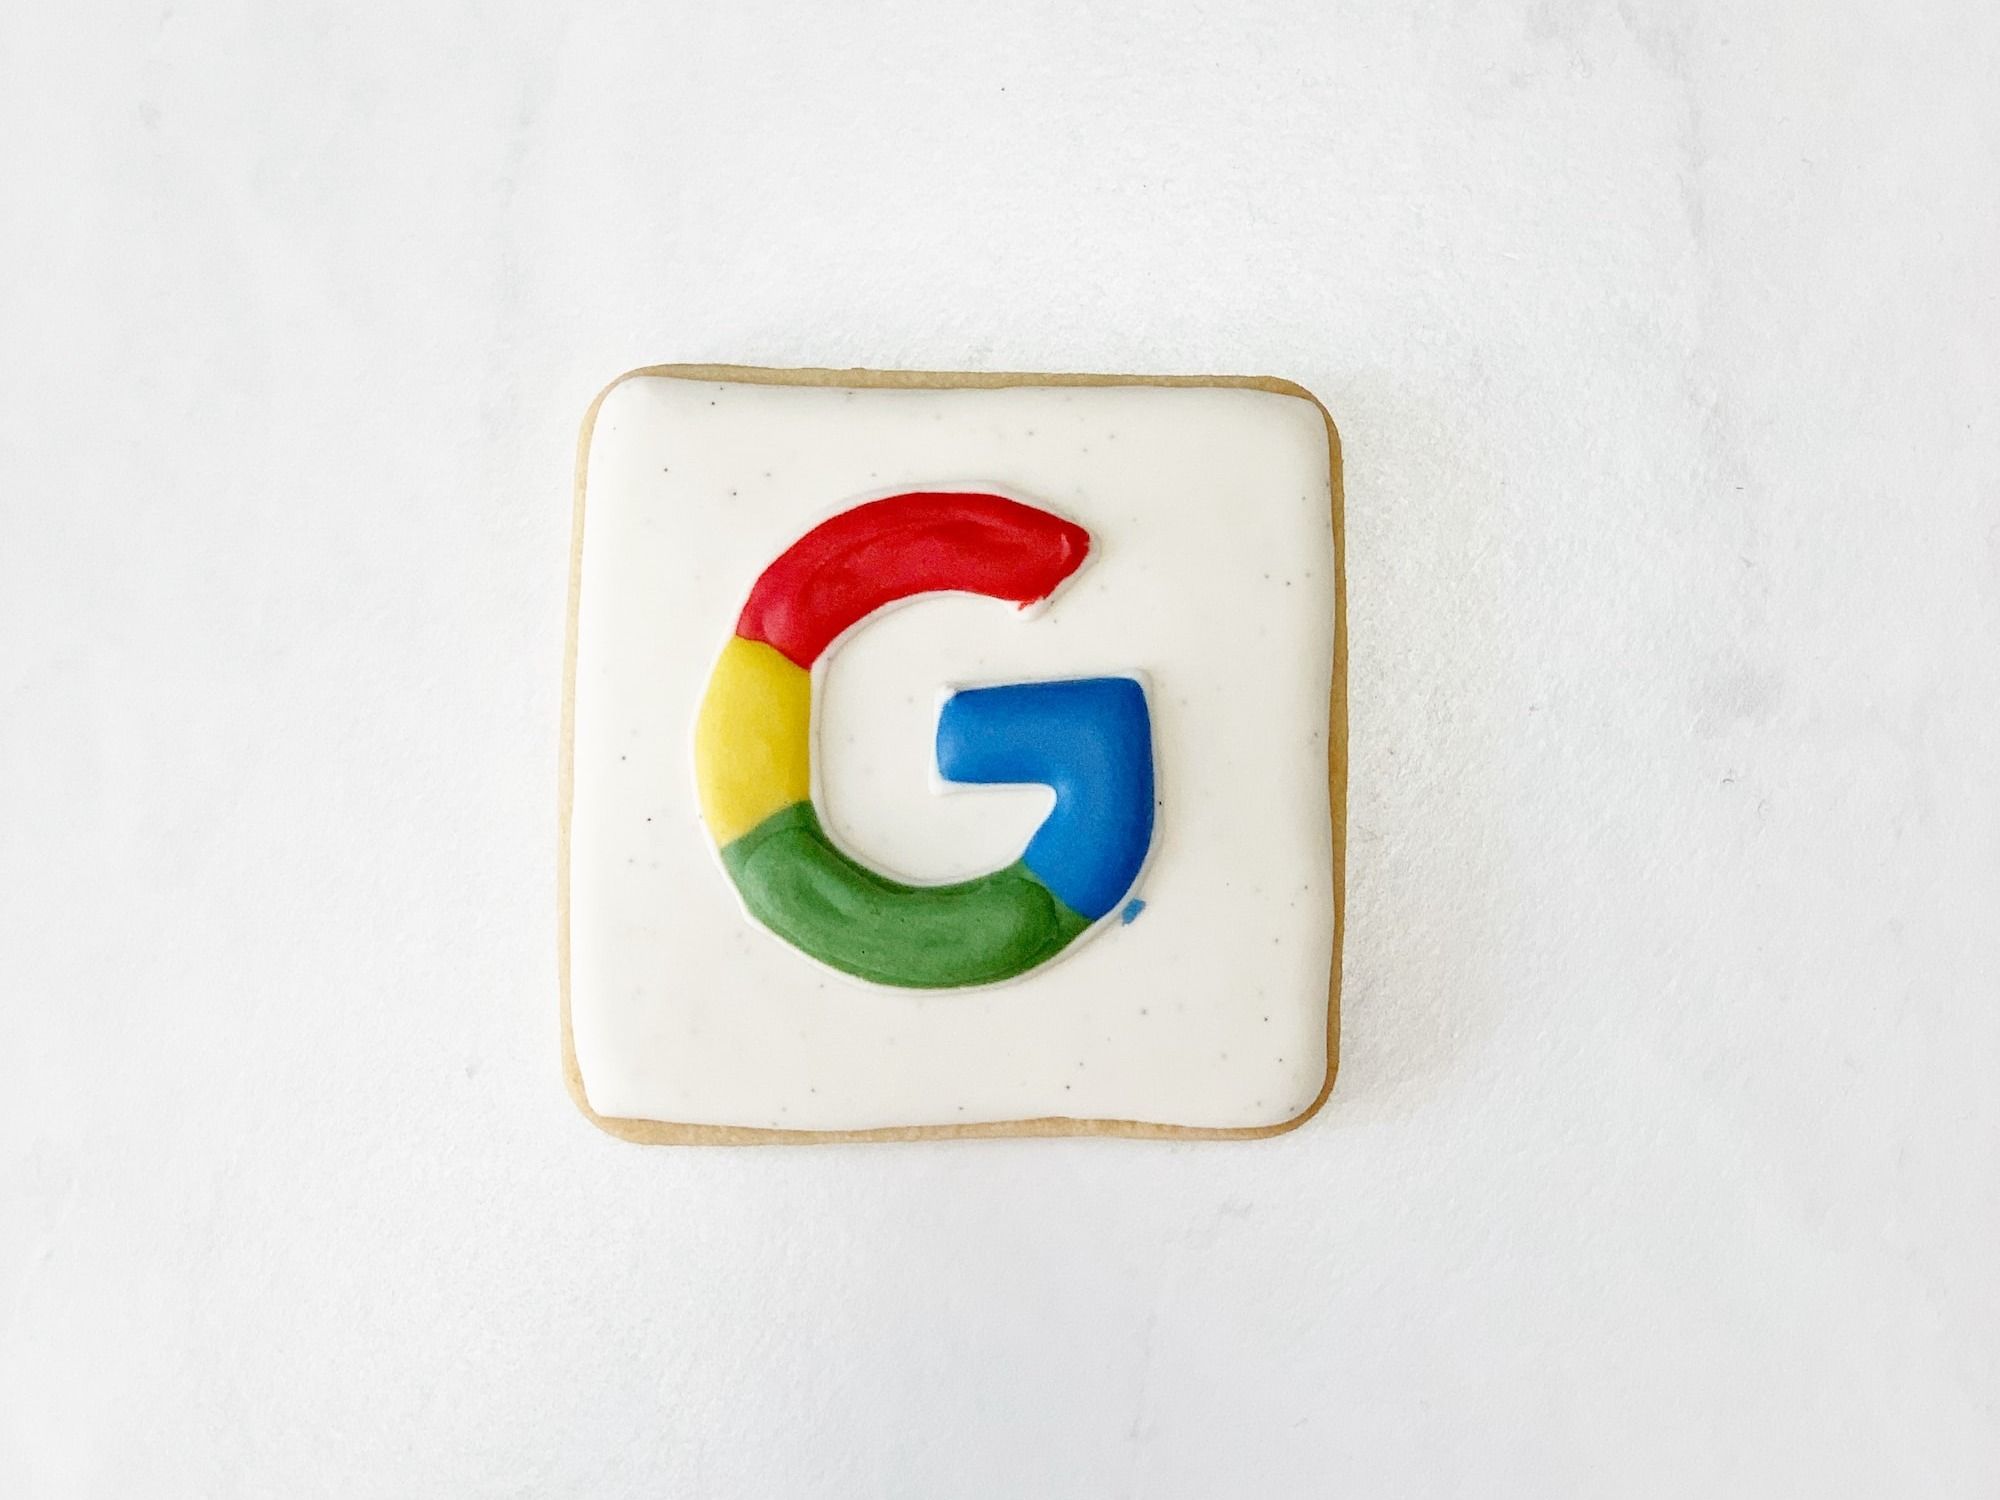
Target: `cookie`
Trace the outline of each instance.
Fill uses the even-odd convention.
[[[578,456],[563,743],[559,872],[564,1059],[572,1096],[595,1123],[633,1141],[731,1144],[986,1135],[1263,1136],[1301,1124],[1328,1096],[1336,1063],[1345,758],[1339,454],[1332,420],[1303,388],[1268,378],[985,375],[663,366],[622,376],[589,409]]]

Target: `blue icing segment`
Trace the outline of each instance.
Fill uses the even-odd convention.
[[[1130,677],[1102,677],[968,689],[951,695],[940,713],[936,743],[937,764],[945,779],[966,784],[1043,784],[1055,791],[1055,806],[1028,844],[1022,859],[1028,870],[1075,912],[1093,921],[1114,909],[1136,879],[1151,842],[1154,813],[1154,778],[1150,716],[1143,687]]]
[[[1146,907],[1146,903],[1143,899],[1135,898],[1127,902],[1120,914],[1122,925],[1129,925],[1136,920]]]

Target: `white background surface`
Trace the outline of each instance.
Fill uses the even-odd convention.
[[[8,5],[0,34],[0,1491],[12,1496],[1992,1495],[2000,1485],[2000,1188],[2000,706],[2000,333],[1995,12],[1965,6],[1261,5]],[[1268,1145],[1033,1142],[705,1154],[622,1146],[578,1118],[557,1080],[552,917],[555,742],[571,444],[585,401],[610,374],[655,359],[1281,373],[1318,390],[1346,436],[1354,745],[1345,1070],[1321,1119]]]

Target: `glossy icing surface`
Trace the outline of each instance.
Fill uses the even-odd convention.
[[[652,375],[625,380],[602,402],[589,444],[577,630],[569,881],[570,1020],[577,1071],[593,1111],[618,1118],[805,1130],[970,1124],[1062,1116],[1228,1129],[1280,1124],[1310,1105],[1324,1080],[1333,901],[1327,741],[1335,600],[1328,437],[1312,402],[1261,390],[1131,386],[916,390],[764,385]],[[749,584],[819,524],[877,498],[910,492],[1012,496],[1088,532],[1090,561],[1032,619],[994,599],[938,592],[878,613],[830,652],[844,608],[820,608],[833,629],[753,624],[763,639],[737,637]],[[1082,923],[1088,907],[1109,913],[1086,941],[1010,983],[938,994],[831,973],[751,918],[716,849],[760,829],[787,857],[748,882],[799,880],[830,860],[862,870],[815,893],[837,916],[906,889],[1031,886]],[[1146,717],[1157,823],[1134,811],[1132,758],[1086,769],[1089,791],[1035,761],[1064,739],[1063,715],[1020,695],[1091,680],[1125,683]],[[1003,894],[988,939],[1012,963],[1048,937]],[[745,750],[712,786],[693,766],[708,731]],[[1140,743],[1130,714],[1095,719],[1094,743]],[[755,841],[737,851],[744,870],[765,862]],[[711,676],[738,679],[717,699]]]
[[[837,637],[886,605],[934,592],[959,591],[1029,605],[1044,600],[1084,563],[1090,541],[1084,529],[1044,510],[1002,496],[978,492],[914,491],[863,502],[828,518],[790,546],[758,576],[736,626],[738,637],[770,643],[796,665],[808,669]]]
[[[919,989],[974,987],[1005,981],[1050,961],[1088,928],[1088,920],[1064,904],[1022,860],[972,879],[928,886],[904,884],[870,869],[833,846],[809,801],[775,814],[721,852],[751,915],[802,952],[839,971],[880,984]]]
[[[836,642],[883,608],[934,593],[960,592],[1030,605],[1045,601],[1086,560],[1088,533],[1045,510],[989,493],[924,490],[854,505],[814,527],[761,573],[714,670],[695,727],[695,769],[704,820],[750,917],[806,954],[840,972],[880,984],[927,989],[975,987],[1011,979],[1049,961],[1117,903],[1139,872],[1152,834],[1154,786],[1150,726],[1143,687],[1130,677],[984,687],[952,695],[939,714],[938,767],[946,779],[967,783],[1048,785],[1057,801],[1019,862],[973,880],[941,885],[901,883],[849,856],[828,839],[811,802],[811,670]]]
[[[1103,677],[969,689],[953,694],[940,709],[936,759],[946,779],[968,784],[1049,786],[1055,804],[1029,841],[1021,863],[1069,909],[1094,922],[1117,906],[1141,870],[1153,832],[1155,795],[1150,716],[1143,687],[1131,677]]]

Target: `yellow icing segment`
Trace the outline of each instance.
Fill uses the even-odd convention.
[[[696,776],[703,819],[717,845],[727,845],[775,813],[810,796],[810,675],[769,645],[732,636],[717,663],[701,705],[695,735]]]

